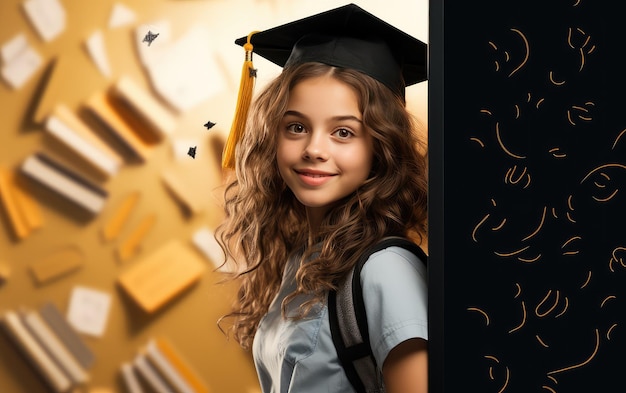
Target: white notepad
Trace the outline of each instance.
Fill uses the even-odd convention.
[[[67,316],[68,322],[78,331],[92,336],[101,337],[104,333],[110,309],[111,301],[111,295],[102,291],[80,286],[75,286],[71,295]]]

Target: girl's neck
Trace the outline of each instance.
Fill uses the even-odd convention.
[[[306,214],[309,228],[308,241],[309,246],[313,245],[317,242],[318,238],[319,230],[321,223],[328,209],[327,207],[319,207],[315,208],[307,207],[306,210]]]

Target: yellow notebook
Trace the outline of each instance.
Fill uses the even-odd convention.
[[[118,283],[139,306],[148,313],[154,312],[200,279],[206,267],[201,258],[193,249],[178,240],[171,240],[163,245],[153,252],[131,266],[118,277]]]

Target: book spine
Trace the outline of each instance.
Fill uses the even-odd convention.
[[[26,326],[41,345],[62,368],[70,378],[75,385],[86,384],[89,380],[89,376],[58,338],[46,324],[37,312],[30,310],[22,314],[23,321]]]
[[[136,115],[144,122],[148,124],[150,129],[158,140],[162,140],[166,136],[172,133],[176,126],[176,122],[174,118],[153,96],[138,85],[129,76],[122,76],[113,87],[113,93],[118,99],[131,108]]]
[[[133,362],[134,367],[138,372],[154,390],[158,393],[173,393],[171,389],[167,385],[164,381],[150,364],[146,358],[145,354],[138,354],[135,358]]]
[[[32,363],[53,390],[58,393],[67,392],[72,386],[70,379],[66,376],[25,327],[17,313],[13,311],[6,311],[1,319],[7,333]]]
[[[155,344],[158,349],[169,362],[188,383],[193,388],[196,393],[210,393],[210,390],[205,382],[199,377],[198,373],[194,371],[190,364],[174,348],[171,343],[162,337],[155,339]]]
[[[146,347],[146,354],[148,359],[158,370],[172,386],[176,389],[177,393],[196,393],[194,389],[189,384],[185,379],[170,362],[166,356],[160,351],[154,340],[151,340]]]
[[[108,195],[106,191],[90,183],[69,169],[54,161],[42,153],[35,153],[27,158],[22,164],[21,169],[24,173],[44,185],[93,214],[99,213],[104,206],[105,201]]]
[[[67,321],[65,317],[53,303],[46,303],[39,309],[39,313],[58,338],[62,341],[64,345],[73,355],[82,367],[86,369],[90,368],[95,363],[95,355],[86,345],[81,338]]]
[[[77,133],[65,122],[53,114],[48,117],[45,124],[45,129],[49,134],[69,148],[87,164],[93,169],[103,176],[108,177],[115,175],[119,171],[120,163],[115,161],[113,158],[108,156],[91,142]]]
[[[143,391],[131,364],[127,362],[122,364],[121,369],[122,376],[125,383],[126,388],[128,389],[129,393],[143,393]]]

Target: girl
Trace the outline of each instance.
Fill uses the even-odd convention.
[[[246,48],[284,66],[283,72],[258,95],[251,109],[251,113],[234,151],[236,176],[225,191],[225,222],[217,229],[217,237],[227,257],[241,265],[238,302],[231,315],[233,336],[244,349],[252,347],[255,364],[263,392],[354,392],[339,361],[330,335],[326,299],[329,290],[335,290],[367,247],[390,235],[421,239],[426,233],[426,159],[415,133],[415,123],[405,107],[404,86],[425,79],[425,45],[356,6],[349,5],[237,40]],[[362,271],[361,278],[371,346],[378,368],[381,392],[427,392],[427,330],[426,269],[422,261],[403,248],[390,247],[371,255]]]

